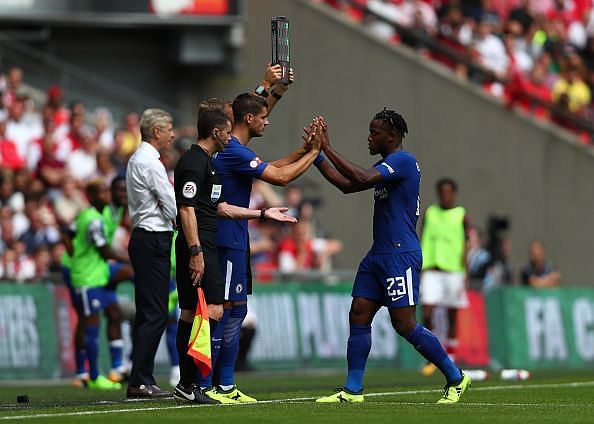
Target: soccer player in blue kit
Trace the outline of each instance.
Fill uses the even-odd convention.
[[[444,350],[437,337],[417,322],[415,314],[419,290],[419,279],[422,263],[422,253],[416,230],[416,225],[420,210],[420,199],[419,190],[421,174],[420,168],[413,154],[403,150],[402,141],[408,130],[404,117],[394,111],[384,109],[373,117],[369,126],[368,145],[371,155],[381,154],[382,158],[371,168],[365,169],[350,162],[332,148],[328,139],[326,122],[321,118],[316,119],[308,135],[321,138],[322,149],[329,160],[323,160],[316,165],[326,179],[344,193],[352,193],[374,188],[373,245],[360,264],[353,287],[351,308],[349,313],[350,333],[347,346],[348,374],[344,388],[331,395],[317,399],[320,403],[363,402],[363,376],[367,359],[371,348],[371,324],[375,315],[383,305],[388,308],[393,328],[403,337],[426,359],[436,365],[446,378],[445,392],[437,403],[457,403],[472,381],[456,367]]]
[[[229,204],[248,208],[253,179],[257,178],[274,185],[284,186],[300,176],[318,159],[319,151],[314,147],[315,143],[307,142],[299,149],[286,157],[270,163],[262,161],[254,151],[247,146],[251,139],[262,136],[268,124],[268,105],[264,98],[252,94],[247,93],[237,96],[232,105],[234,120],[232,136],[224,151],[217,154],[212,161],[222,184],[222,194]],[[212,338],[213,364],[218,371],[219,383],[216,392],[239,402],[255,402],[255,399],[238,390],[234,382],[234,369],[239,347],[239,334],[242,323],[247,313],[247,295],[250,294],[247,285],[247,269],[248,229],[246,220],[219,220],[216,239],[220,264],[225,283],[225,296],[224,313]],[[209,387],[213,381],[209,379],[199,381],[201,387]],[[221,345],[216,359],[217,346],[213,344],[220,339]]]

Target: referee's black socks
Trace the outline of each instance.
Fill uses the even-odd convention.
[[[195,383],[198,370],[193,358],[187,354],[189,341],[193,324],[179,319],[178,324],[176,342],[179,358],[180,378],[180,382],[183,387],[186,388]]]

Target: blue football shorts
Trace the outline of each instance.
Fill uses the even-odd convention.
[[[86,316],[94,315],[112,304],[117,303],[116,291],[103,287],[97,287],[93,288],[89,287],[83,287],[81,288],[75,289],[75,301],[80,311]]]
[[[414,251],[393,254],[377,253],[369,252],[360,263],[352,290],[352,297],[361,297],[375,301],[389,308],[399,308],[416,305],[418,302],[422,256],[421,251]]]
[[[218,249],[218,255],[221,272],[225,283],[225,300],[230,301],[247,301],[248,288],[247,285],[247,256],[245,250],[232,249],[220,247]]]

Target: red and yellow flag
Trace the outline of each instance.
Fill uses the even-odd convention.
[[[212,371],[211,352],[211,342],[209,318],[207,306],[202,289],[198,286],[198,301],[188,346],[188,355],[192,356],[203,377],[205,377]]]

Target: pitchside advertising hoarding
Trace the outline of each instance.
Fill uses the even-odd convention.
[[[458,325],[460,344],[458,358],[465,366],[522,368],[532,370],[551,368],[584,368],[594,366],[594,289],[571,288],[544,290],[504,288],[495,290],[485,296],[477,292],[469,292],[471,306],[460,314]],[[250,311],[257,324],[257,334],[249,357],[251,365],[258,369],[293,369],[307,367],[345,367],[345,359],[351,284],[325,285],[321,283],[258,284],[250,301]],[[54,378],[72,375],[74,364],[72,345],[76,318],[70,304],[68,292],[64,287],[47,284],[22,285],[3,283],[0,287],[0,379],[31,378]],[[373,345],[369,362],[370,367],[388,367],[417,368],[422,360],[416,351],[392,329],[387,311],[381,310],[373,324]],[[158,370],[168,372],[169,359],[163,339],[155,360]],[[129,283],[120,286],[118,293],[123,302],[132,302],[133,288]],[[102,368],[109,370],[109,354],[102,329]],[[127,355],[131,350],[130,324],[126,322],[123,329]],[[443,332],[446,328],[438,327],[437,332]]]

